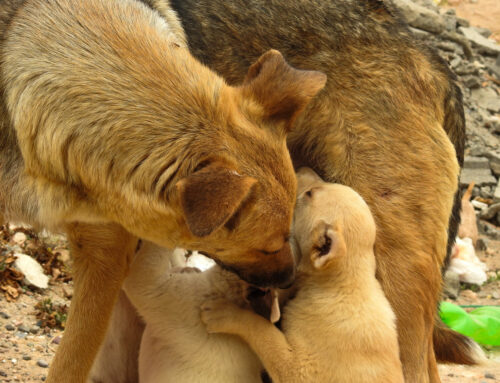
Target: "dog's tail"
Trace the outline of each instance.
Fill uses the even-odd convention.
[[[470,338],[448,328],[442,321],[438,319],[435,324],[433,335],[433,342],[436,358],[439,363],[473,365],[486,363],[487,359],[485,354],[479,345]]]
[[[474,189],[475,183],[473,182],[471,182],[468,187],[466,191],[463,195],[462,197],[462,201],[469,201],[472,195],[473,187]]]
[[[461,169],[463,167],[466,132],[464,111],[461,91],[455,81],[456,77],[446,66],[449,84],[448,90],[444,100],[444,118],[443,127],[449,138],[455,148],[457,160]],[[446,257],[443,263],[443,273],[449,264],[451,253],[455,240],[460,222],[461,200],[461,192],[459,187],[455,195],[453,206],[449,221],[447,250]]]

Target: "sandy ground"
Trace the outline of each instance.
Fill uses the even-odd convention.
[[[50,299],[55,304],[69,305],[72,292],[72,282],[65,283],[58,281],[50,285],[49,289],[42,291],[35,291],[25,288],[21,289],[21,293],[16,300],[8,302],[4,296],[0,294],[0,382],[39,382],[45,380],[50,363],[54,355],[63,334],[62,330],[43,327],[36,315],[35,305],[42,300]],[[488,365],[477,366],[473,367],[468,366],[446,365],[438,366],[443,383],[486,383],[500,381],[500,349],[486,351],[490,359]],[[463,290],[455,303],[466,305],[499,305],[500,279],[484,285],[479,291]],[[500,241],[489,241],[489,247],[487,251],[478,253],[479,258],[488,264],[491,276],[493,272],[500,273]],[[48,248],[53,248],[54,244],[48,244]],[[58,248],[62,247],[59,239]],[[30,246],[29,242],[22,246]]]
[[[445,0],[444,3],[456,10],[457,15],[470,21],[471,25],[488,28],[492,31],[492,36],[489,37],[500,42],[500,0]]]

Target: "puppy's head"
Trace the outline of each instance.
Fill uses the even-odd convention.
[[[188,230],[184,240],[184,246],[199,250],[213,259],[221,266],[236,273],[243,279],[257,286],[282,286],[290,284],[294,277],[295,265],[289,242],[289,237],[296,194],[296,178],[286,144],[286,136],[297,116],[325,84],[326,76],[318,72],[297,70],[289,66],[278,51],[269,51],[251,66],[243,84],[238,88],[227,87],[220,92],[218,111],[220,119],[214,128],[219,137],[199,150],[204,154],[193,167],[193,172],[177,183],[177,191],[184,222]]]
[[[311,259],[309,264],[305,258],[301,265],[309,265],[315,269],[324,269],[336,264],[335,260],[341,260],[349,254],[357,254],[358,250],[365,251],[373,249],[375,238],[375,223],[368,206],[358,193],[346,186],[338,184],[327,183],[321,180],[311,169],[303,168],[297,173],[298,185],[298,195],[294,219],[293,230],[302,256]]]

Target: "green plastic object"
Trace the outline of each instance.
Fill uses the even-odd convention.
[[[500,346],[500,306],[483,306],[475,309],[468,313],[461,307],[448,302],[441,302],[440,307],[440,316],[443,322],[452,329],[464,335],[468,336],[477,342],[483,345],[496,346]]]

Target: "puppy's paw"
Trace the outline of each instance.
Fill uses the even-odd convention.
[[[204,303],[201,307],[201,320],[206,326],[208,333],[234,333],[235,329],[235,324],[237,324],[237,319],[243,309],[224,299],[218,299],[216,300],[210,300]]]

